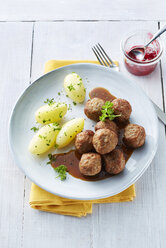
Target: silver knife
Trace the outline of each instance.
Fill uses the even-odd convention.
[[[165,113],[152,101],[154,107],[156,111],[158,117],[166,126],[166,113]]]

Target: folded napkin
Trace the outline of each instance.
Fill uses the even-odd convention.
[[[50,193],[42,189],[33,183],[32,183],[29,203],[31,207],[38,210],[56,213],[58,214],[74,216],[79,217],[85,216],[92,213],[92,204],[95,203],[112,203],[117,202],[132,201],[136,195],[135,192],[135,187],[136,186],[132,185],[127,189],[120,193],[114,196],[102,199],[94,200],[82,201],[84,200],[74,200],[61,197]],[[50,60],[45,64],[45,68],[44,72],[46,73],[60,67],[71,64],[78,63],[91,63],[100,64],[96,61],[76,61],[64,60],[66,61],[60,60]],[[118,62],[114,62],[117,63],[118,65]]]

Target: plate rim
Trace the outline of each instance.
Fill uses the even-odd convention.
[[[61,194],[60,193],[56,193],[53,191],[36,182],[36,180],[32,180],[30,176],[26,174],[23,168],[15,155],[12,145],[12,140],[11,136],[12,128],[11,126],[13,117],[17,106],[28,90],[35,84],[43,78],[47,77],[51,74],[55,73],[57,71],[63,71],[63,69],[72,67],[73,66],[87,66],[99,68],[106,71],[112,72],[118,75],[119,74],[124,78],[131,83],[131,80],[125,75],[121,72],[118,72],[107,67],[95,64],[89,63],[76,63],[64,66],[63,66],[44,74],[38,78],[36,79],[23,90],[15,102],[10,115],[8,123],[8,138],[10,150],[15,163],[19,169],[24,173],[31,182],[37,185],[41,188],[55,195],[66,198],[77,200],[93,200],[102,199],[113,196],[125,190],[131,186],[133,184],[142,176],[149,166],[153,160],[155,156],[158,146],[159,131],[159,127],[157,115],[153,105],[151,101],[144,91],[138,83],[134,81],[132,83],[141,91],[144,96],[149,102],[154,113],[156,125],[156,145],[154,149],[144,167],[140,172],[139,174],[132,178],[133,179],[119,190],[117,190],[112,194],[105,194],[105,196],[101,195],[99,195],[92,197],[91,196],[78,198],[77,196]]]

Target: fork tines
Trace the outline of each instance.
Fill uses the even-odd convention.
[[[100,64],[108,67],[117,67],[117,66],[110,58],[101,45],[98,43],[97,45],[92,48],[92,49]]]

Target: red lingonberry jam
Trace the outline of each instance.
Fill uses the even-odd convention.
[[[144,61],[149,61],[155,58],[156,56],[157,58],[157,51],[155,50],[151,47],[147,47],[145,51],[145,54],[143,62]]]
[[[135,48],[137,48],[134,46],[128,51],[126,51],[126,52],[130,58],[130,61],[129,59],[125,59],[125,64],[128,71],[135,75],[141,76],[149,74],[154,70],[157,64],[157,63],[151,64],[147,65],[149,64],[147,63],[156,58],[159,52],[159,47],[156,49],[152,47],[148,47],[146,48],[144,57],[142,60],[138,60],[134,55],[134,53],[132,53],[132,50]],[[143,47],[141,46],[137,46],[138,49],[142,50],[143,53]],[[132,61],[136,63],[134,63],[130,62]]]

